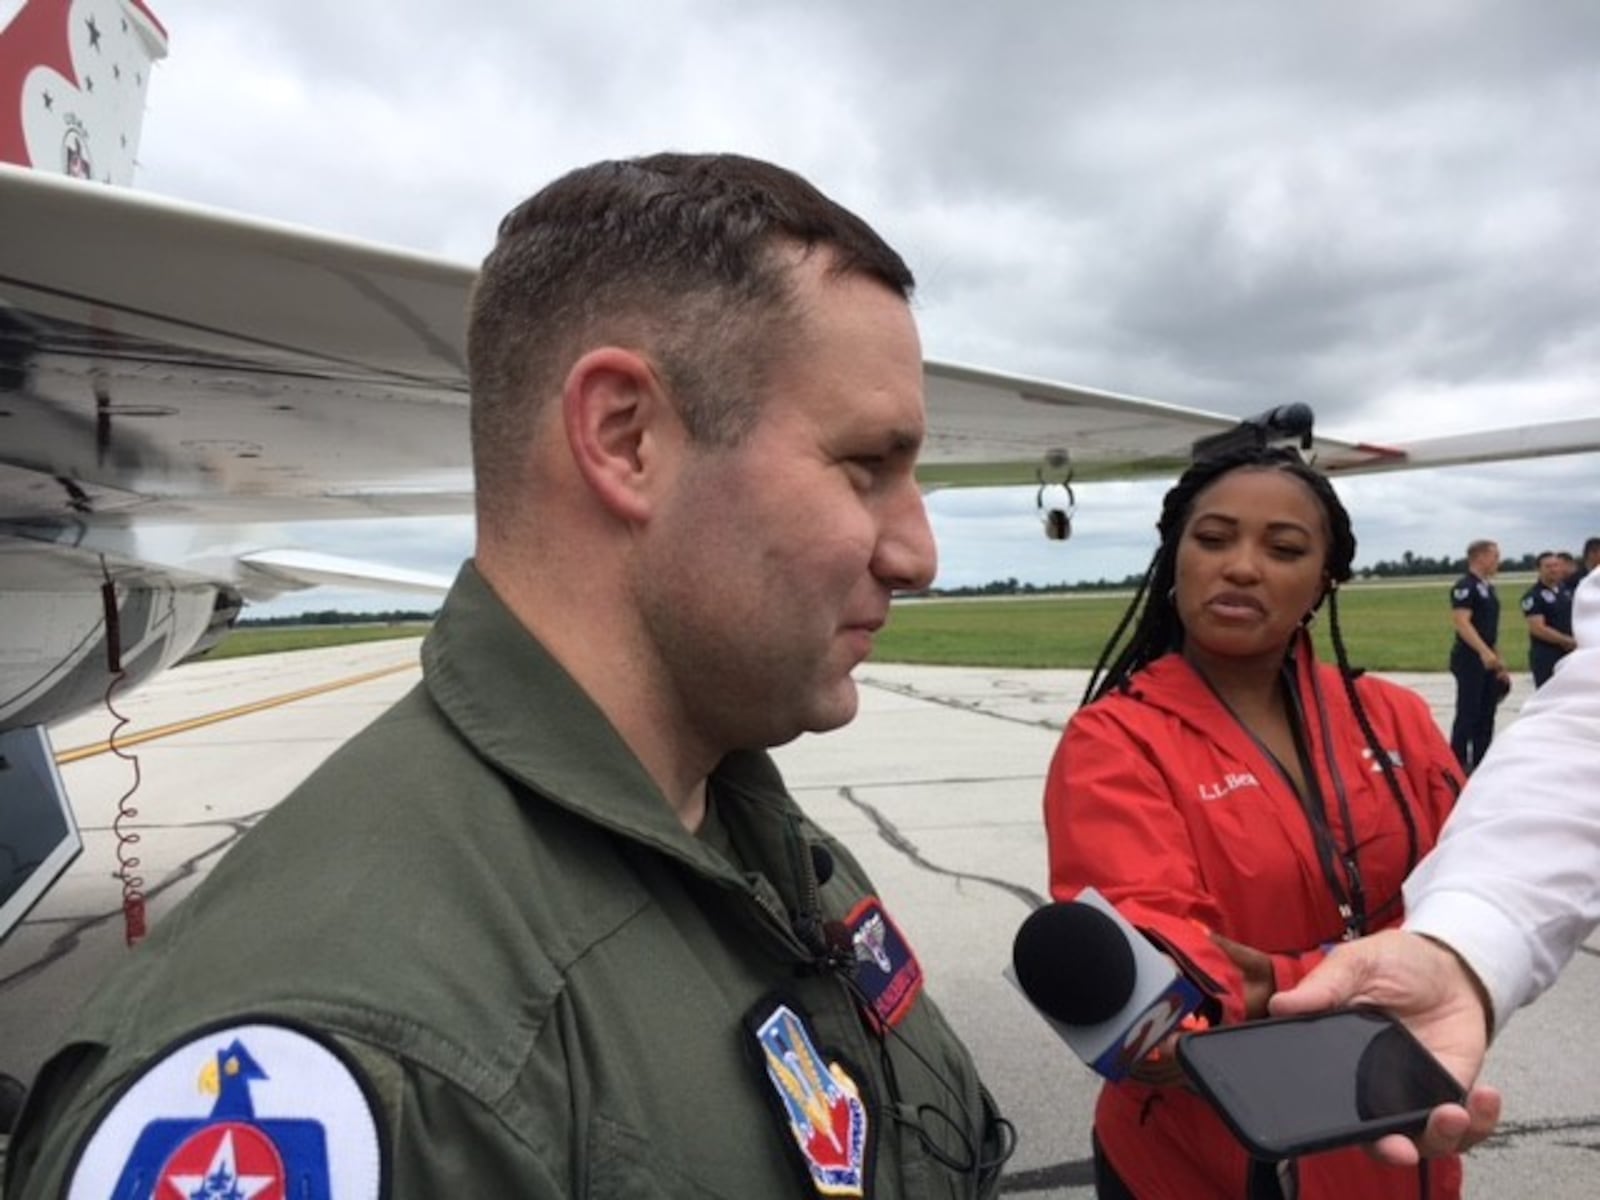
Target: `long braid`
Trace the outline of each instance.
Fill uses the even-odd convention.
[[[1356,544],[1348,513],[1326,477],[1303,466],[1299,469],[1287,468],[1308,484],[1323,508],[1329,524],[1331,539],[1327,570],[1330,584],[1325,596],[1329,612],[1330,634],[1343,687],[1369,750],[1382,772],[1389,790],[1406,824],[1408,843],[1408,868],[1417,862],[1420,854],[1420,840],[1415,815],[1405,797],[1390,757],[1381,744],[1356,687],[1360,672],[1352,667],[1338,617],[1338,585],[1350,579]]]
[[[1331,590],[1328,597],[1330,634],[1346,694],[1374,759],[1378,763],[1405,822],[1408,840],[1407,873],[1419,860],[1420,844],[1416,818],[1405,798],[1389,755],[1382,746],[1366,712],[1355,683],[1359,673],[1351,667],[1338,616],[1337,594]]]
[[[1154,556],[1142,577],[1129,604],[1125,609],[1115,629],[1101,651],[1079,705],[1086,705],[1099,696],[1095,687],[1102,678],[1108,660],[1112,655],[1126,629],[1133,619],[1149,586],[1152,575],[1156,568],[1156,559]],[[1125,679],[1127,672],[1126,665],[1120,656],[1109,674],[1111,679]]]

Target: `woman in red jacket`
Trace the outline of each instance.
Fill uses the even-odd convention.
[[[1050,770],[1045,797],[1052,894],[1062,901],[1095,886],[1209,992],[1210,1019],[1232,1023],[1263,1017],[1272,991],[1293,985],[1338,941],[1399,923],[1404,875],[1433,844],[1459,789],[1458,767],[1425,702],[1411,691],[1350,669],[1337,619],[1337,586],[1350,578],[1355,545],[1348,515],[1327,481],[1290,451],[1252,450],[1195,464],[1166,496],[1158,527],[1162,538],[1145,580],[1097,667],[1082,706],[1069,721]],[[1446,1158],[1406,1170],[1380,1164],[1358,1149],[1307,1156],[1276,1171],[1253,1163],[1205,1101],[1186,1086],[1168,1050],[1138,1067],[1133,1079],[1103,1088],[1094,1120],[1097,1190],[1102,1199],[1242,1200],[1287,1195],[1306,1200],[1447,1200],[1460,1195],[1460,1161]],[[1338,667],[1316,661],[1307,627],[1326,603]]]

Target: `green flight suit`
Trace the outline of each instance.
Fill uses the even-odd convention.
[[[970,1057],[929,998],[920,995],[883,1040],[828,957],[826,930],[872,892],[858,863],[801,814],[765,753],[733,753],[713,773],[714,839],[688,835],[638,762],[591,701],[505,609],[469,562],[423,646],[424,682],[339,751],[251,832],[90,1001],[35,1087],[10,1150],[8,1200],[58,1195],[78,1147],[129,1078],[176,1041],[225,1019],[269,1015],[313,1028],[343,1049],[365,1073],[386,1137],[393,1200],[450,1196],[783,1198],[815,1195],[745,1021],[777,989],[810,1018],[818,1043],[845,1062],[868,1100],[871,1190],[877,1200],[986,1196],[997,1190],[997,1167],[959,1171],[937,1159],[993,1161],[1001,1131]],[[814,853],[835,869],[819,884]]]

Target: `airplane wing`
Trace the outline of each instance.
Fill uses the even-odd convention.
[[[0,165],[0,588],[0,731],[40,726],[102,702],[110,671],[132,688],[220,638],[248,599],[332,581],[442,591],[448,579],[277,548],[260,528],[314,518],[464,514],[471,509],[462,313],[475,272],[464,266],[216,213],[115,188]]]
[[[463,313],[475,270],[458,264],[217,213],[172,201],[16,168],[0,168],[0,374],[0,521],[92,518],[104,525],[163,522],[224,523],[377,515],[398,516],[470,512]]]
[[[0,521],[94,518],[99,523],[290,521],[325,517],[433,515],[471,511],[463,316],[475,271],[469,266],[0,165],[0,228],[27,233],[0,241],[0,392],[6,400],[0,451]],[[1196,442],[1238,429],[1238,417],[930,360],[926,365],[929,436],[919,474],[927,487],[1033,484],[1071,467],[1075,481],[1174,475],[1192,458]],[[1342,440],[1314,432],[1309,451],[1320,468],[1341,474],[1600,449],[1600,417],[1397,445]]]
[[[0,729],[49,721],[94,699],[114,608],[123,614],[123,664],[135,680],[152,676],[225,630],[246,600],[329,580],[406,585],[399,573],[228,540],[239,528],[323,518],[449,515],[472,508],[463,318],[475,272],[467,266],[46,174],[0,165],[0,496]],[[1239,436],[1293,438],[1329,471],[1378,470],[1600,449],[1600,418],[1386,447],[1314,433],[1308,408],[1290,403],[1252,421],[1090,389],[936,362],[926,363],[929,434],[920,475],[926,487],[1041,484],[1176,474],[1201,447]],[[199,530],[187,554],[153,554],[156,532]],[[1071,500],[1058,508],[1040,503],[1051,537],[1070,536]]]
[[[392,591],[406,594],[431,593],[442,597],[453,583],[453,576],[396,567],[380,567],[368,562],[294,547],[244,552],[237,557],[243,571],[238,587],[246,600],[275,595],[285,591],[317,586],[349,587],[367,591]]]
[[[1302,421],[1311,429],[1309,409],[1291,402],[1251,420],[1104,391],[931,361],[926,364],[929,437],[918,474],[929,487],[1027,485],[1060,480],[1066,465],[1072,466],[1074,482],[1176,476],[1193,460],[1198,444],[1240,433],[1242,425]],[[1347,440],[1314,432],[1307,439],[1286,428],[1266,431],[1275,440],[1295,441],[1321,471],[1343,475],[1600,451],[1600,418],[1596,417],[1403,442],[1381,443]]]

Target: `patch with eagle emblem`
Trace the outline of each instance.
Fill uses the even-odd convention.
[[[885,1025],[897,1025],[910,1010],[923,986],[923,971],[908,941],[876,897],[868,897],[853,909],[844,922],[849,931],[855,959],[855,981],[871,1005],[871,1015]]]
[[[95,1123],[76,1162],[67,1192],[68,1200],[130,1200],[134,1197],[246,1200],[376,1200],[386,1194],[383,1145],[375,1105],[364,1077],[341,1049],[314,1031],[268,1019],[234,1022],[187,1038],[147,1063]]]

